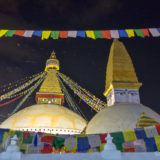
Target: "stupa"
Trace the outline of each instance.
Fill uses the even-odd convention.
[[[0,126],[0,128],[6,128],[14,130],[29,131],[43,132],[55,134],[79,134],[83,131],[87,124],[87,123],[82,117],[70,110],[63,106],[64,102],[64,95],[61,90],[59,82],[57,78],[56,73],[59,69],[59,62],[57,58],[56,57],[55,52],[52,52],[50,58],[47,60],[45,70],[47,73],[46,77],[41,86],[39,90],[36,94],[36,100],[37,104],[35,105],[30,106],[16,113],[4,121]]]
[[[128,52],[125,47],[124,44],[117,39],[115,39],[112,44],[110,51],[109,58],[106,71],[106,83],[104,95],[106,98],[108,107],[102,110],[94,116],[88,124],[86,131],[87,134],[103,133],[120,131],[137,128],[135,127],[142,113],[145,113],[148,118],[149,116],[151,122],[148,125],[148,121],[143,121],[143,126],[148,126],[157,124],[154,122],[160,123],[160,115],[148,107],[145,106],[140,103],[139,89],[142,84],[138,80],[133,64]]]

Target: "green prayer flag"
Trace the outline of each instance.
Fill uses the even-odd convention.
[[[33,139],[33,136],[29,136],[31,137],[23,137],[22,144],[31,144]]]
[[[50,37],[52,37],[54,39],[59,39],[59,31],[52,31]]]
[[[144,39],[144,35],[142,31],[140,30],[142,29],[134,29],[135,32],[138,37],[143,37]]]
[[[52,146],[53,145],[55,148],[56,146],[56,150],[57,149],[62,146],[64,145],[64,143],[65,139],[63,138],[58,137],[54,137],[53,142]]]
[[[17,30],[8,30],[8,32],[3,36],[8,37],[12,37],[16,31]]]
[[[20,138],[22,137],[22,132],[20,131],[16,131],[15,133],[19,139]]]
[[[123,152],[123,148],[122,143],[114,143],[116,146],[117,150],[121,151],[122,152]]]
[[[121,132],[115,132],[111,133],[111,134],[113,138],[113,143],[123,143],[124,141],[123,133]]]
[[[94,32],[96,40],[98,38],[102,38],[102,34],[101,31],[97,31],[99,30],[95,31]]]

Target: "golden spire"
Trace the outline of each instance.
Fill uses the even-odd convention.
[[[45,71],[48,71],[50,69],[56,68],[54,69],[59,70],[59,62],[57,58],[56,60],[56,54],[53,50],[52,52],[49,59],[46,61],[46,66]]]
[[[139,89],[139,88],[142,84],[138,82],[138,78],[137,78],[135,70],[130,57],[125,47],[122,42],[121,43],[118,39],[114,39],[110,51],[109,58],[106,71],[106,82],[104,96],[107,96],[109,93],[113,88],[128,89]]]
[[[145,127],[152,126],[157,124],[159,123],[154,120],[154,119],[147,117],[145,113],[143,113],[145,112],[141,113],[140,117],[137,122],[136,125],[136,127],[140,128]]]
[[[47,73],[46,77],[41,86],[39,90],[40,91],[36,93],[36,102],[40,104],[46,103],[50,103],[62,105],[64,102],[64,94],[63,94],[56,74],[59,69],[59,62],[56,58],[56,56],[54,50],[51,54],[50,58],[47,60],[46,64],[45,71],[47,71]]]

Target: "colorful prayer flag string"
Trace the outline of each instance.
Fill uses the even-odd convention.
[[[153,36],[151,37],[160,37],[160,27],[156,28],[144,28],[130,29],[126,29],[104,30],[106,29],[100,30],[55,30],[57,31],[49,30],[15,30],[1,29],[0,32],[0,37],[8,37],[17,36],[31,38],[32,36],[41,37],[42,40],[45,40],[51,38],[55,40],[61,38],[59,39],[68,38],[74,38],[78,37],[85,38],[96,39],[100,38],[101,39],[107,39],[120,38],[124,38],[141,37],[141,38]]]

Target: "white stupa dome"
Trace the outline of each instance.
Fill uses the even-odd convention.
[[[50,133],[57,134],[55,133],[62,134],[79,134],[83,131],[86,126],[86,122],[82,117],[68,109],[62,106],[53,104],[37,104],[26,108],[18,112],[4,121],[0,126],[0,128],[8,128],[14,130],[29,131],[33,131]]]
[[[122,103],[118,103],[113,106],[106,108],[102,110],[94,116],[88,124],[86,131],[87,134],[95,134],[100,133],[113,132],[125,130],[132,129],[136,128],[136,124],[138,119],[143,111],[148,117],[152,118],[159,123],[160,123],[160,115],[155,112],[151,109],[141,104]]]

